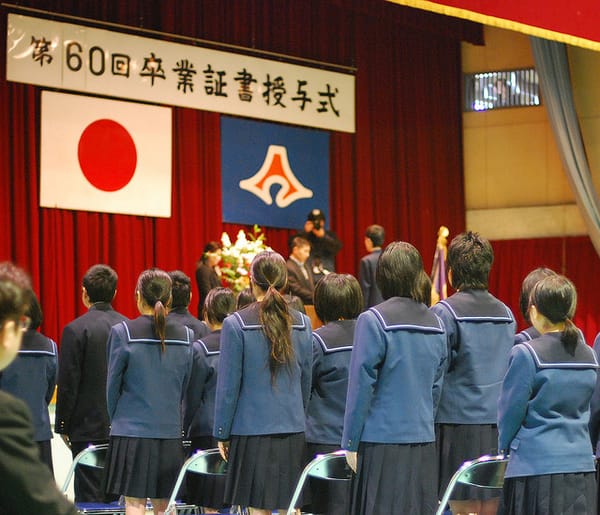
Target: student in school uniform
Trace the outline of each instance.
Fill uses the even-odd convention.
[[[171,279],[167,273],[158,269],[145,270],[139,277],[135,291],[136,301],[140,316],[134,320],[122,322],[112,328],[108,342],[108,356],[107,403],[111,424],[110,442],[106,460],[104,486],[106,493],[125,496],[126,515],[144,515],[146,510],[146,499],[151,498],[155,514],[163,514],[167,507],[169,497],[184,459],[182,436],[182,414],[181,405],[191,372],[193,334],[189,328],[168,319],[166,315],[171,301]]]
[[[311,396],[308,406],[306,424],[307,462],[313,459],[315,455],[328,453],[341,449],[341,443],[348,382],[348,372],[357,317],[362,311],[364,303],[360,285],[352,275],[331,273],[327,275],[316,285],[314,299],[316,314],[324,325],[313,332],[313,359]],[[333,484],[316,479],[310,480],[311,505],[307,511],[314,513],[326,513],[330,515],[347,515],[349,511],[350,497],[349,483],[345,482]]]
[[[191,289],[191,279],[184,273],[178,270],[169,272],[172,282],[172,305],[168,314],[169,318],[185,325],[193,331],[195,340],[203,337],[209,334],[210,330],[206,323],[192,315],[189,310],[192,296]]]
[[[253,515],[270,515],[273,509],[286,509],[302,470],[305,447],[305,411],[310,395],[312,355],[311,328],[308,317],[289,307],[282,294],[287,282],[286,263],[282,256],[272,251],[263,251],[253,259],[250,270],[251,284],[257,301],[226,318],[223,324],[221,337],[220,372],[217,381],[214,434],[219,441],[219,447],[228,464],[225,498],[226,503],[251,507]]]
[[[16,358],[0,375],[0,389],[12,394],[16,397],[22,399],[28,406],[31,412],[34,428],[34,438],[39,448],[41,458],[53,474],[53,465],[51,445],[52,434],[48,406],[53,396],[56,384],[57,376],[58,353],[56,343],[38,331],[43,317],[39,302],[34,292],[29,291],[29,307],[26,314],[31,320],[30,328],[24,332],[20,350]]]

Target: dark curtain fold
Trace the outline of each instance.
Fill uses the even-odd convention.
[[[461,39],[480,43],[482,32],[478,25],[377,1],[308,0],[162,1],[141,0],[96,2],[76,2],[72,0],[26,0],[19,5],[308,58],[356,68],[357,134],[331,133],[330,153],[331,227],[345,244],[337,259],[337,271],[355,273],[359,259],[364,255],[363,238],[365,227],[376,222],[386,227],[388,241],[400,239],[412,242],[422,252],[426,268],[430,268],[439,225],[447,225],[454,234],[464,229],[464,197],[462,173],[461,79],[460,52]],[[218,239],[225,229],[233,239],[240,226],[221,222],[222,189],[220,174],[220,115],[180,108],[173,108],[173,171],[172,218],[162,219],[39,208],[38,204],[40,87],[5,82],[5,61],[0,62],[0,172],[3,176],[0,191],[0,259],[12,259],[30,270],[45,313],[44,332],[57,339],[64,325],[84,310],[80,300],[80,277],[95,262],[108,262],[120,276],[115,306],[128,316],[135,316],[133,289],[138,273],[151,266],[182,270],[193,277],[196,262],[206,241]],[[287,256],[287,242],[292,230],[266,228],[267,244]],[[0,29],[6,32],[6,10],[1,11]],[[6,38],[0,41],[0,52],[5,55]]]

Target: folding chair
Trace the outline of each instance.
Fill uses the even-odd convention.
[[[341,450],[330,453],[317,455],[304,469],[299,479],[288,508],[287,515],[295,515],[295,506],[306,482],[309,477],[319,478],[334,481],[347,481],[351,479],[352,475],[352,471],[346,461],[346,454],[344,450]]]
[[[499,489],[503,488],[505,469],[509,459],[503,455],[492,456],[486,455],[474,460],[464,462],[452,477],[440,502],[436,515],[443,515],[447,505],[456,486],[460,484],[482,488]]]
[[[68,471],[61,490],[65,495],[77,467],[84,466],[100,469],[104,468],[108,444],[102,444],[98,445],[91,445],[82,451],[74,458]],[[76,503],[77,511],[82,514],[107,515],[121,515],[125,513],[125,507],[115,503]]]
[[[227,464],[222,458],[217,448],[214,449],[202,450],[197,451],[194,455],[187,459],[180,471],[175,485],[172,492],[166,512],[166,515],[171,515],[175,513],[174,509],[177,508],[177,513],[181,513],[181,509],[176,500],[181,486],[188,472],[203,475],[225,475],[227,472]],[[241,514],[246,512],[241,507],[236,507],[237,513]],[[197,508],[197,511],[188,513],[204,513]]]

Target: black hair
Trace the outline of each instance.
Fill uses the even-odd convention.
[[[304,303],[301,298],[295,295],[287,293],[283,295],[284,298],[289,307],[296,310],[302,312],[300,313],[306,314],[306,311]]]
[[[18,322],[19,318],[23,316],[28,308],[28,293],[31,289],[30,279],[24,270],[10,262],[2,262],[0,265],[0,329],[8,321]]]
[[[236,310],[239,310],[251,304],[256,301],[251,287],[247,287],[238,293],[236,303]]]
[[[376,282],[385,300],[396,296],[411,298],[418,301],[421,297],[419,286],[420,275],[424,273],[422,259],[420,254],[414,246],[406,242],[397,241],[391,243],[386,246],[378,260],[376,271]]]
[[[228,315],[235,311],[236,307],[236,301],[234,293],[231,289],[222,287],[217,287],[210,290],[206,297],[203,308],[203,316],[206,321],[212,325],[221,324]]]
[[[172,282],[172,301],[171,308],[188,307],[191,299],[191,280],[184,272],[177,270],[168,273]]]
[[[357,318],[364,306],[364,300],[361,288],[356,278],[348,274],[344,274],[330,273],[321,279],[315,287],[314,296],[314,305],[317,316],[324,324],[341,319],[346,319],[348,320]]]
[[[90,301],[93,303],[100,302],[105,302],[109,303],[113,300],[116,290],[118,276],[114,269],[107,265],[103,264],[96,264],[89,268],[83,276],[82,284],[86,291]]]
[[[265,293],[259,309],[259,318],[263,332],[270,346],[269,367],[271,374],[271,379],[273,383],[276,374],[282,366],[287,368],[291,365],[294,355],[294,351],[291,336],[291,320],[288,306],[281,292],[287,284],[287,271],[285,259],[278,253],[271,251],[262,251],[254,257],[250,269],[252,283]]]
[[[368,226],[365,233],[365,237],[370,239],[374,247],[380,247],[383,245],[385,238],[385,229],[380,225],[374,224],[369,226]]]
[[[34,291],[30,289],[28,292],[28,308],[25,314],[31,319],[31,322],[29,328],[35,330],[39,328],[43,320],[43,313],[38,299]]]
[[[524,279],[522,283],[519,300],[519,306],[522,314],[527,323],[531,323],[529,316],[530,295],[533,288],[537,282],[546,277],[552,275],[556,275],[556,272],[546,267],[540,267],[531,271]]]
[[[530,306],[535,306],[537,311],[549,320],[552,324],[564,323],[565,327],[561,337],[561,341],[567,350],[572,354],[579,340],[579,331],[572,321],[576,309],[577,301],[577,293],[575,287],[571,281],[567,278],[557,274],[547,276],[536,283],[533,287],[530,298]]]
[[[201,257],[197,264],[198,266],[201,264],[206,264],[210,253],[214,253],[218,251],[218,250],[222,250],[222,246],[220,242],[216,241],[209,241],[204,247],[202,256]]]
[[[431,306],[431,301],[432,283],[431,279],[428,274],[423,271],[417,280],[416,292],[417,290],[418,295],[415,300],[424,304],[429,307]]]
[[[166,319],[167,311],[170,306],[172,298],[171,293],[172,284],[171,279],[165,271],[155,268],[142,272],[138,278],[136,289],[140,294],[144,302],[154,310],[154,323],[153,328],[156,336],[160,338],[162,352],[166,350],[165,340],[166,336]]]
[[[311,247],[311,244],[307,239],[300,236],[295,236],[290,240],[289,244],[290,252],[293,251],[294,248],[299,247],[301,248],[306,246]]]
[[[451,284],[453,288],[457,290],[468,289],[488,289],[489,272],[493,263],[494,255],[492,247],[488,240],[482,237],[477,233],[469,231],[457,235],[451,242],[448,248],[447,261],[449,270],[451,271]]]

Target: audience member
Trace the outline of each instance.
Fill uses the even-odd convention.
[[[307,462],[311,460],[318,454],[330,453],[339,449],[341,444],[348,382],[348,371],[353,342],[356,319],[363,309],[363,299],[359,283],[353,276],[330,273],[317,284],[314,297],[316,314],[325,325],[313,332],[313,358],[311,398],[308,405],[306,422]],[[350,506],[350,486],[348,482],[332,483],[330,487],[326,482],[314,479],[310,481],[311,503],[309,513],[325,513],[329,515],[348,515]]]
[[[33,441],[34,432],[28,407],[24,402],[0,390],[0,476],[2,483],[2,490],[0,494],[0,511],[3,515],[26,514],[65,515],[77,515],[77,510],[58,489],[49,468],[40,460],[38,445]],[[29,320],[26,316],[28,297],[27,291],[31,288],[29,280],[23,271],[10,263],[0,263],[0,372],[9,366],[18,353],[23,333],[28,328]]]
[[[301,299],[297,296],[289,294],[283,294],[284,299],[290,308],[294,309],[302,313],[302,314],[306,314],[305,306]]]
[[[519,307],[524,319],[530,326],[515,335],[514,344],[521,343],[540,337],[540,334],[531,323],[529,316],[529,300],[532,289],[540,280],[550,275],[555,275],[556,273],[551,269],[543,267],[539,267],[531,271],[525,278],[522,283],[519,301]]]
[[[136,286],[135,295],[140,316],[134,320],[121,322],[111,329],[108,345],[107,405],[111,423],[110,442],[106,459],[104,485],[105,491],[109,494],[125,496],[126,515],[142,515],[146,513],[146,499],[151,498],[155,514],[164,515],[170,494],[184,460],[181,402],[191,373],[193,333],[190,329],[167,318],[167,311],[171,301],[171,279],[166,272],[155,268],[141,272]]]
[[[190,381],[184,401],[184,436],[191,441],[190,455],[200,449],[209,449],[217,447],[217,441],[212,435],[214,420],[215,397],[220,351],[221,328],[225,317],[235,311],[235,296],[229,288],[218,287],[211,290],[205,300],[204,307],[204,319],[211,331],[208,335],[194,342],[194,362]],[[210,511],[218,511],[223,507],[224,487],[223,478],[205,479],[192,474],[187,483],[188,501],[204,507]]]
[[[297,235],[309,241],[311,248],[309,263],[315,282],[327,274],[335,271],[335,257],[342,247],[342,244],[335,233],[325,228],[326,224],[326,219],[324,213],[319,209],[314,209],[309,212],[304,226],[304,230]]]
[[[447,370],[436,419],[437,431],[438,460],[440,464],[440,493],[444,491],[451,477],[463,462],[487,454],[497,454],[497,405],[501,382],[508,367],[508,357],[514,341],[515,321],[510,309],[488,292],[488,279],[493,260],[493,251],[489,241],[472,232],[458,234],[450,243],[447,259],[450,285],[457,291],[452,296],[435,304],[431,309],[442,319],[447,332],[449,349]],[[450,503],[453,513],[496,513],[498,497],[494,494],[482,493],[467,487],[456,490],[455,501]]]
[[[296,236],[291,240],[291,254],[286,264],[288,277],[287,292],[300,298],[305,305],[313,305],[314,283],[312,273],[308,266],[306,266],[310,253],[310,243],[302,237]]]
[[[383,298],[379,289],[376,283],[376,268],[378,259],[381,254],[385,236],[385,232],[382,226],[374,224],[367,227],[365,234],[364,243],[366,250],[369,253],[360,260],[359,269],[359,280],[363,295],[365,309],[383,302]]]
[[[59,368],[55,420],[55,432],[59,434],[70,449],[73,457],[90,445],[108,443],[109,431],[109,420],[106,404],[107,343],[111,327],[126,318],[112,308],[111,303],[116,293],[117,274],[111,267],[98,263],[87,270],[82,281],[82,301],[88,311],[68,324],[63,330],[59,355]],[[100,502],[105,499],[101,489],[102,471],[88,467],[78,467],[75,473],[74,486],[76,502]]]
[[[199,292],[198,308],[197,315],[201,321],[203,314],[203,307],[204,301],[209,291],[213,288],[221,286],[219,264],[221,260],[222,246],[218,241],[210,241],[205,246],[201,258],[197,263],[196,273],[195,273],[197,285]]]
[[[171,319],[186,326],[192,330],[195,340],[207,335],[210,331],[206,323],[191,315],[188,308],[190,304],[192,295],[191,290],[191,281],[189,277],[181,271],[176,270],[168,273],[172,281],[172,304],[168,316]]]
[[[349,464],[356,472],[350,514],[363,515],[400,513],[425,515],[435,513],[437,506],[437,464],[435,442],[434,417],[442,386],[447,355],[446,335],[441,320],[417,299],[422,295],[423,262],[419,252],[407,242],[391,242],[383,252],[377,264],[376,280],[385,301],[361,314],[357,321],[350,363],[349,380],[342,443]]]
[[[236,300],[236,310],[240,310],[247,306],[256,301],[251,287],[247,287],[238,293]]]
[[[265,251],[258,254],[252,261],[250,272],[252,288],[258,301],[226,318],[223,324],[219,370],[228,372],[218,374],[217,384],[214,435],[219,441],[219,447],[228,464],[225,499],[226,503],[251,507],[253,515],[270,515],[273,509],[282,509],[288,505],[302,470],[305,441],[305,410],[310,394],[312,353],[310,321],[306,316],[288,307],[281,293],[287,282],[286,261],[276,252]]]
[[[596,381],[598,364],[595,354],[586,344],[581,333],[572,322],[577,302],[575,287],[567,278],[553,274],[545,277],[534,285],[529,300],[529,317],[540,336],[523,344],[515,345],[512,350],[508,370],[502,384],[498,407],[499,449],[510,455],[505,475],[503,494],[504,514],[511,515],[564,514],[568,513],[597,514],[595,464],[588,433],[589,405]]]
[[[51,339],[41,334],[38,329],[42,322],[43,314],[37,297],[33,291],[29,290],[27,317],[31,320],[30,326],[24,333],[20,349],[16,358],[0,375],[0,389],[12,394],[16,397],[22,399],[30,409],[33,421],[34,438],[39,448],[41,458],[53,474],[53,465],[51,445],[52,433],[48,406],[53,397],[56,384],[58,368],[58,355],[56,343]]]

